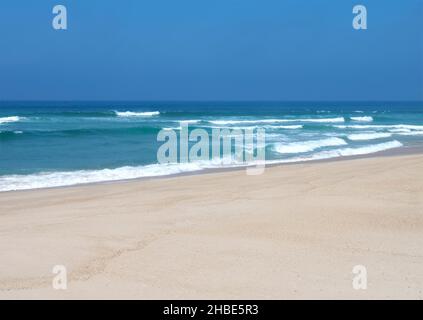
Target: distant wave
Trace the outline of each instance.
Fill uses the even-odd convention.
[[[63,117],[68,118],[102,118],[113,117],[117,114],[113,111],[107,110],[109,111],[98,111],[90,110],[92,111],[80,110],[67,110],[69,111],[64,111],[58,112],[50,111],[38,113],[32,113],[28,115],[32,118],[37,117],[35,118],[44,119],[59,118]]]
[[[373,121],[373,117],[369,116],[363,116],[361,117],[350,117],[350,119],[354,121],[367,122],[371,122]]]
[[[13,138],[19,135],[23,134],[23,131],[0,131],[0,138],[1,140],[5,140],[9,138]]]
[[[166,130],[180,130],[182,129],[182,125],[185,125],[190,126],[188,125],[193,124],[199,123],[202,121],[200,120],[176,120],[173,122],[179,122],[180,125],[177,127],[165,127],[161,129]]]
[[[115,111],[115,114],[119,117],[149,117],[159,115],[160,113],[159,111],[143,112],[138,112],[126,111],[122,112],[118,111]]]
[[[275,123],[298,122],[309,122],[324,123],[328,123],[345,122],[345,119],[342,117],[338,117],[336,118],[307,118],[303,119],[299,118],[295,119],[268,119],[246,120],[209,120],[208,122],[213,124],[220,125],[244,124],[270,123]]]
[[[264,126],[264,128],[269,129],[287,129],[291,130],[302,129],[303,127],[303,125],[267,125],[269,126]]]
[[[217,125],[224,125],[243,124],[247,124],[266,123],[271,123],[282,122],[286,122],[286,120],[270,119],[263,119],[261,120],[210,120],[207,122]]]
[[[252,130],[261,129],[267,129],[271,130],[278,129],[283,129],[292,130],[299,129],[303,128],[303,125],[256,125],[252,126],[232,126],[228,127],[222,126],[200,126],[202,127],[207,128],[222,129],[239,130],[254,129]]]
[[[344,140],[339,138],[334,137],[332,138],[317,140],[306,141],[287,143],[279,143],[274,146],[274,151],[284,154],[295,153],[300,153],[309,152],[319,148],[333,146],[338,146],[347,144]]]
[[[325,123],[330,123],[345,122],[345,119],[342,117],[339,117],[335,118],[329,118],[311,119],[297,119],[293,121],[304,122],[308,122]]]
[[[17,122],[23,119],[24,118],[22,118],[18,116],[9,116],[7,117],[0,117],[0,124],[13,122]]]
[[[12,131],[6,130],[8,131],[0,131],[0,134],[21,134],[24,132],[19,130]]]
[[[182,124],[194,124],[202,122],[200,121],[202,120],[192,119],[190,120],[177,120],[177,122],[180,122]]]
[[[371,132],[373,133],[369,133],[351,134],[346,137],[350,140],[357,141],[359,141],[370,140],[383,138],[387,138],[392,136],[392,134],[390,133],[385,133]]]
[[[14,131],[0,131],[0,137],[5,138],[11,138],[19,134],[25,135],[27,137],[56,137],[54,136],[62,137],[66,137],[70,138],[72,137],[79,138],[80,136],[105,135],[116,135],[114,134],[123,135],[141,135],[147,133],[156,133],[162,128],[151,126],[143,126],[141,127],[131,127],[127,128],[123,127],[95,128],[66,129],[60,130],[36,130]]]
[[[334,125],[335,128],[344,129],[402,129],[419,130],[423,130],[423,125],[414,125],[398,124],[396,125]]]

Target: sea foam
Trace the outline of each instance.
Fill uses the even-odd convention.
[[[390,137],[393,135],[391,133],[371,132],[369,133],[351,134],[347,136],[348,139],[354,141],[361,141],[377,139],[386,138]]]
[[[374,153],[391,149],[396,148],[403,146],[403,144],[397,140],[393,140],[388,142],[371,145],[355,148],[344,148],[320,152],[313,155],[312,156],[313,159],[323,159],[348,156],[363,155]]]
[[[134,179],[147,177],[164,176],[215,168],[229,167],[246,166],[247,164],[226,158],[220,159],[220,158],[215,159],[184,163],[158,164],[153,164],[141,166],[127,166],[111,169],[89,170],[70,171],[48,172],[44,172],[26,175],[10,175],[0,176],[0,192],[18,190],[45,188],[64,186],[68,186],[82,184]]]
[[[411,131],[409,132],[396,133],[399,135],[406,136],[418,136],[423,135],[423,131]]]
[[[190,163],[183,163],[179,164],[155,164],[135,167],[127,166],[113,169],[91,170],[84,170],[64,172],[48,172],[25,175],[8,175],[0,177],[0,191],[22,190],[29,189],[55,187],[107,181],[125,180],[145,177],[160,176],[200,170],[202,169],[200,164]]]
[[[302,129],[303,127],[303,125],[267,125],[263,127],[266,129],[286,129],[291,130]]]
[[[268,125],[262,124],[264,125],[255,125],[235,126],[210,126],[202,125],[201,127],[205,128],[218,129],[243,130],[253,130],[260,129],[277,130],[282,129],[291,130],[302,129],[304,125]]]
[[[266,164],[278,164],[289,163],[304,162],[308,161],[329,159],[334,158],[351,156],[364,155],[375,153],[392,149],[397,148],[403,146],[403,144],[396,140],[387,142],[355,148],[343,148],[324,151],[319,152],[304,156],[301,156],[288,159],[266,161]]]
[[[402,129],[419,130],[423,130],[423,125],[412,125],[402,124],[398,124],[396,125],[334,125],[333,127],[341,129],[355,129],[359,130],[364,129]]]
[[[202,122],[200,121],[202,120],[192,119],[190,120],[178,120],[178,122],[180,122],[182,124],[194,124]]]
[[[372,122],[373,120],[374,119],[370,116],[362,116],[360,117],[350,117],[350,119],[354,121],[367,122]]]
[[[228,164],[225,159],[215,159],[207,161],[201,161],[188,163],[166,164],[155,164],[140,166],[128,166],[111,169],[70,171],[56,172],[47,172],[25,175],[10,175],[0,176],[0,192],[16,190],[21,190],[75,185],[81,184],[133,179],[147,177],[161,176],[178,174],[188,172],[193,172],[206,169],[228,167],[245,167],[253,164],[232,162]],[[314,154],[286,159],[282,159],[266,161],[266,164],[270,164],[300,162],[338,157],[369,154],[403,146],[399,141],[394,140],[389,142],[372,145],[356,148],[345,148],[319,152]],[[347,144],[341,138],[338,144]]]
[[[309,152],[319,148],[325,147],[345,145],[348,144],[344,140],[339,138],[334,137],[326,139],[318,140],[306,141],[287,143],[279,143],[274,146],[274,151],[285,154],[294,153],[300,153]]]

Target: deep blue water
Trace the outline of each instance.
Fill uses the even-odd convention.
[[[212,128],[234,128],[243,129],[247,127],[262,128],[266,129],[266,161],[271,162],[301,161],[373,153],[384,150],[421,145],[423,141],[423,103],[411,102],[406,103],[366,102],[355,103],[331,102],[171,102],[0,102],[0,191],[64,185],[169,174],[221,166],[215,161],[193,165],[157,165],[157,149],[162,143],[156,140],[158,132],[163,128],[179,130],[181,121],[189,121],[189,129],[203,128],[211,132]]]

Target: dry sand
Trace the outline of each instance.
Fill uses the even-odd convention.
[[[172,178],[5,193],[0,193],[0,299],[21,298],[80,299],[95,298],[235,299],[239,298],[264,299],[334,298],[339,299],[408,298],[420,300],[423,296],[423,155],[409,155],[290,165],[268,168],[261,176],[247,176],[243,170]],[[52,290],[53,265],[65,265],[68,272],[68,290]],[[352,286],[354,265],[365,265],[368,273],[368,290],[354,290]]]

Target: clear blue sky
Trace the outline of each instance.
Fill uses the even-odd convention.
[[[423,100],[423,0],[264,0],[55,0],[2,0],[0,6],[0,100]],[[368,10],[368,31],[357,31],[352,28],[352,7],[356,4],[365,4]],[[52,27],[52,7],[57,4],[66,5],[68,10],[68,31],[55,31]]]

